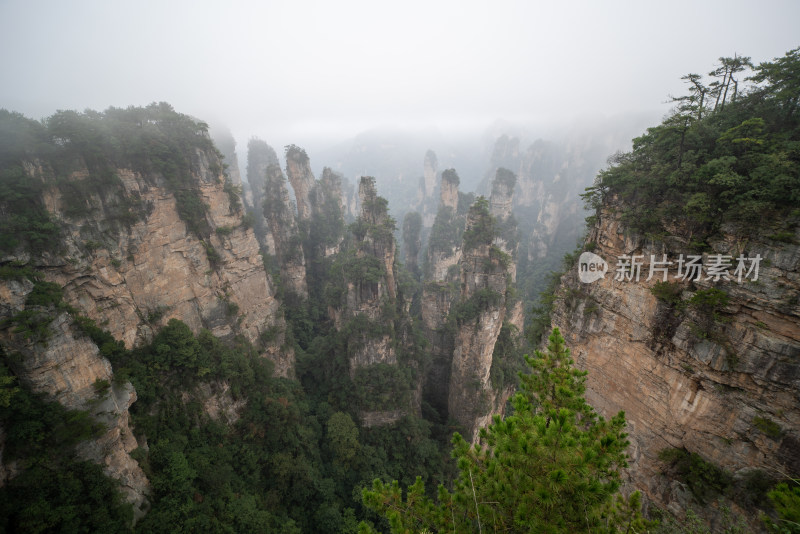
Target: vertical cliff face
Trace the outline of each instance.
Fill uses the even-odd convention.
[[[442,173],[441,204],[430,236],[421,306],[424,333],[430,344],[431,361],[426,372],[423,393],[424,399],[444,417],[452,417],[464,427],[470,439],[476,439],[478,430],[488,422],[493,414],[501,411],[510,391],[496,375],[499,362],[495,362],[495,348],[505,322],[509,320],[521,331],[522,325],[521,303],[508,301],[507,287],[514,277],[517,240],[517,228],[511,210],[515,180],[513,173],[502,170],[492,182],[493,194],[489,201],[482,197],[464,214],[460,213],[463,203],[457,188],[459,181],[457,174],[451,169]]]
[[[504,168],[499,168],[491,185],[490,212],[497,222],[497,236],[495,243],[502,251],[511,256],[513,260],[509,264],[509,273],[511,282],[516,283],[516,263],[519,238],[518,233],[517,222],[512,212],[512,207],[517,179],[515,174]],[[520,322],[519,329],[523,328]]]
[[[143,471],[129,453],[139,446],[128,424],[128,408],[136,399],[136,393],[130,383],[114,384],[111,364],[99,354],[98,347],[74,327],[72,317],[64,311],[53,317],[44,330],[33,336],[26,336],[9,327],[0,328],[0,343],[6,353],[17,356],[9,360],[18,378],[34,392],[48,395],[70,409],[89,410],[95,419],[105,424],[106,432],[94,439],[79,444],[78,455],[85,459],[100,463],[108,475],[118,480],[126,500],[134,506],[134,518],[140,518],[146,511],[149,483]],[[8,321],[15,315],[23,311],[52,315],[52,310],[28,306],[26,302],[34,289],[34,284],[28,279],[0,281],[0,293],[3,297],[3,303],[0,307],[0,321]],[[11,465],[6,476],[5,466],[0,472],[0,483],[4,483],[7,476],[14,476],[17,468]],[[94,386],[98,381],[113,385],[105,392],[100,394]]]
[[[37,158],[36,148],[21,152],[8,168],[33,187],[25,189],[25,213],[46,212],[47,230],[58,243],[45,249],[36,244],[41,235],[16,243],[4,240],[1,264],[14,270],[24,263],[23,275],[2,280],[0,292],[3,296],[0,342],[5,352],[15,354],[13,370],[21,382],[71,408],[87,409],[110,429],[101,437],[79,445],[80,455],[102,464],[109,475],[119,480],[140,515],[147,491],[147,479],[128,453],[138,445],[128,425],[128,408],[137,398],[130,384],[116,384],[109,362],[99,354],[98,347],[76,327],[79,316],[93,320],[129,348],[150,342],[155,332],[172,318],[180,319],[196,332],[204,327],[225,340],[241,336],[276,363],[276,372],[287,376],[293,372],[294,353],[282,349],[284,324],[272,283],[261,262],[253,229],[248,226],[232,183],[224,176],[220,155],[211,143],[203,126],[161,104],[142,109],[111,110],[105,114],[61,114],[48,127],[59,128],[58,141]],[[59,295],[43,305],[39,291]],[[19,326],[26,316],[38,317],[35,325]],[[104,132],[90,143],[84,142],[84,135]],[[98,392],[97,384],[111,384],[103,394]],[[268,343],[261,340],[268,330],[272,334]],[[4,204],[3,214],[17,209]]]
[[[306,278],[304,252],[302,246],[302,241],[294,214],[291,209],[291,204],[285,178],[279,166],[275,165],[269,165],[266,171],[266,188],[263,206],[263,213],[274,242],[275,257],[283,280],[287,287],[302,298],[308,298]]]
[[[435,195],[437,185],[437,178],[438,160],[434,150],[427,150],[423,162],[423,175],[420,179],[417,194],[416,202],[414,208],[422,215],[423,226],[427,228],[432,226],[436,215],[437,207],[437,202]]]
[[[362,315],[371,321],[378,321],[382,314],[382,307],[385,302],[395,299],[397,290],[394,273],[395,245],[392,234],[394,223],[389,217],[386,200],[377,195],[374,178],[362,177],[359,186],[359,193],[361,212],[354,229],[354,246],[346,252],[350,257],[346,263],[347,271],[343,273],[346,279],[345,303],[341,310],[333,310],[336,325],[340,330],[345,321],[358,315]],[[393,350],[389,349],[390,339],[386,335],[381,342],[386,349],[370,355],[370,350],[366,349],[350,361],[352,371],[363,364],[369,364],[371,358],[383,358],[380,354],[386,354],[393,361]]]
[[[459,177],[453,169],[448,169],[442,173],[442,176],[440,190],[440,206],[451,210],[454,212],[458,212],[459,194],[458,188],[460,181]]]
[[[490,212],[492,216],[499,220],[505,220],[511,215],[514,196],[514,190],[516,183],[516,176],[510,171],[504,168],[499,168],[492,182],[490,201]]]
[[[67,254],[46,257],[41,266],[52,280],[64,287],[66,301],[99,324],[106,323],[110,333],[130,347],[149,341],[154,330],[172,318],[179,318],[195,331],[205,327],[222,339],[240,334],[255,344],[263,330],[283,325],[274,290],[260,260],[253,230],[242,225],[242,213],[231,209],[230,197],[219,174],[220,163],[216,156],[198,151],[193,158],[194,180],[198,200],[208,207],[201,221],[207,227],[203,239],[192,232],[181,214],[176,198],[157,176],[120,168],[116,172],[126,195],[138,197],[149,213],[123,233],[109,232],[108,223],[115,215],[96,198],[89,197],[88,202],[95,206],[88,215],[76,218],[65,215],[69,207],[61,190],[50,189],[45,198],[49,211],[62,219]],[[70,180],[85,180],[89,170],[72,172]],[[283,358],[273,348],[269,348],[279,360]]]
[[[546,138],[527,137],[520,131],[517,136],[503,135],[497,138],[494,144],[489,166],[481,191],[491,191],[491,183],[499,169],[507,169],[518,177],[512,204],[515,217],[520,230],[519,253],[517,264],[520,295],[528,308],[538,300],[539,294],[546,289],[548,272],[560,269],[561,260],[565,254],[573,250],[577,241],[582,238],[585,210],[580,196],[586,187],[591,186],[599,170],[606,166],[608,155],[628,146],[630,137],[639,133],[639,126],[629,119],[623,119],[610,128],[608,122],[603,124],[584,121],[558,133],[553,132]]]
[[[312,211],[311,203],[309,198],[312,190],[315,184],[315,178],[310,167],[310,159],[304,150],[291,144],[286,151],[287,173],[289,181],[294,191],[297,204],[297,208],[298,220],[303,221],[310,219]]]
[[[423,174],[424,192],[425,197],[432,197],[435,191],[437,174],[438,160],[435,153],[432,150],[428,150],[425,155],[424,162],[424,170]]]
[[[516,224],[510,212],[516,177],[511,172],[500,170],[492,183],[492,198],[488,201],[480,199],[471,207],[467,217],[460,264],[461,296],[453,311],[458,328],[455,334],[448,392],[448,414],[465,427],[467,434],[473,441],[477,439],[479,429],[489,423],[494,414],[501,413],[511,390],[500,383],[493,384],[492,376],[496,344],[505,322],[511,319],[520,323],[517,327],[521,330],[521,316],[520,303],[510,301],[507,290],[515,272],[516,240]]]
[[[526,148],[520,148],[520,139],[503,136],[497,141],[493,158],[493,168],[506,168],[514,172],[519,178],[519,191],[514,200],[523,223],[528,229],[526,247],[531,260],[544,258],[551,253],[559,255],[564,246],[571,247],[576,239],[580,236],[582,207],[579,196],[583,189],[591,184],[597,171],[602,166],[605,157],[590,144],[577,148],[538,139]]]
[[[263,208],[267,191],[266,187],[267,169],[272,165],[280,167],[279,161],[274,149],[262,140],[253,138],[249,141],[247,159],[247,177],[248,187],[245,196],[245,204],[254,221],[253,226],[260,245],[270,254],[275,254],[275,246],[274,239],[265,217]]]
[[[342,184],[342,193],[343,215],[346,221],[353,221],[358,215],[359,212],[358,207],[358,195],[355,186],[350,181],[343,177]]]
[[[431,281],[442,282],[446,280],[449,271],[457,265],[461,257],[461,238],[465,225],[465,212],[459,212],[459,193],[458,188],[460,180],[455,170],[449,169],[442,172],[439,209],[430,234],[426,265],[426,278]]]
[[[395,225],[394,220],[388,215],[388,202],[383,198],[378,196],[374,179],[369,177],[362,177],[359,186],[359,196],[361,208],[360,221],[367,226],[367,230],[362,239],[359,248],[363,253],[371,255],[381,261],[385,274],[385,281],[384,285],[387,296],[392,299],[396,298],[397,291],[394,268],[396,246],[392,233]]]
[[[598,220],[587,238],[595,253],[608,263],[608,273],[589,283],[581,283],[577,266],[563,276],[552,324],[562,328],[577,364],[588,371],[587,398],[606,417],[624,409],[630,427],[631,481],[660,506],[679,512],[685,508],[685,487],[660,475],[664,466],[657,453],[664,448],[681,448],[697,454],[739,476],[758,469],[797,477],[800,472],[800,412],[798,408],[800,386],[800,285],[798,281],[800,254],[797,229],[790,240],[777,241],[762,234],[744,240],[725,228],[702,255],[690,249],[690,236],[676,226],[663,240],[655,241],[628,228],[621,218],[622,206],[608,200],[601,208]],[[700,274],[677,279],[679,257],[688,259],[690,254],[701,256],[702,264],[709,267],[720,254],[731,262],[725,277],[716,277],[704,267]],[[616,275],[616,266],[622,257],[641,256],[641,277]],[[664,254],[671,264],[665,284],[660,270],[649,281],[650,266],[663,267]],[[745,269],[741,281],[735,271],[742,256]],[[754,272],[752,258],[760,257],[759,269]]]
[[[447,320],[452,304],[459,297],[459,265],[462,255],[462,236],[466,222],[466,215],[458,213],[459,178],[454,169],[448,169],[442,173],[440,192],[440,205],[430,233],[425,262],[425,275],[421,303],[421,314],[425,336],[430,341],[429,350],[431,357],[429,368],[426,372],[423,393],[426,401],[441,414],[447,414],[447,395],[453,347],[451,334],[446,328]]]
[[[238,187],[242,187],[242,181],[241,174],[238,161],[238,157],[235,151],[228,157],[226,157],[228,168],[228,175],[230,179],[232,184]]]
[[[236,149],[236,142],[231,132],[226,128],[212,128],[211,134],[215,145],[223,156],[227,175],[232,185],[238,187],[242,187],[242,179]]]
[[[402,232],[403,246],[403,260],[406,267],[415,280],[419,280],[421,275],[419,264],[419,255],[422,245],[422,229],[423,225],[422,218],[418,211],[409,212],[404,216]]]
[[[334,279],[341,278],[343,283],[338,301],[329,310],[336,327],[343,339],[350,376],[355,388],[355,395],[361,421],[366,426],[389,424],[412,412],[419,412],[420,403],[417,374],[421,357],[413,343],[412,321],[400,310],[407,310],[407,304],[398,291],[395,272],[395,244],[393,234],[395,223],[388,213],[388,202],[377,194],[374,178],[362,177],[359,186],[361,214],[351,228],[352,234],[345,247],[337,255],[331,269]]]
[[[474,254],[466,255],[462,271],[464,278],[471,282],[462,292],[462,299],[468,303],[472,297],[477,306],[486,306],[473,317],[468,317],[460,323],[455,336],[448,395],[448,414],[465,428],[466,436],[474,442],[477,438],[479,429],[491,422],[491,417],[499,407],[490,378],[494,346],[505,318],[505,309],[501,296],[505,289],[505,277],[503,272],[495,273],[487,270],[485,251],[476,250]]]
[[[309,230],[311,243],[319,247],[317,254],[324,258],[338,253],[344,236],[344,218],[345,206],[342,188],[342,177],[334,172],[328,167],[324,167],[321,178],[314,185],[309,195],[309,200],[312,210],[312,220]]]

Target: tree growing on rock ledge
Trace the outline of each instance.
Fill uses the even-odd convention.
[[[488,428],[481,430],[481,444],[470,445],[457,432],[453,438],[453,456],[457,459],[459,475],[451,492],[440,484],[436,502],[428,497],[420,477],[409,489],[404,500],[397,480],[390,485],[375,479],[372,490],[363,491],[364,503],[388,519],[392,533],[418,532],[426,529],[437,532],[534,532],[538,533],[615,532],[645,526],[638,511],[638,495],[634,494],[629,503],[620,498],[614,505],[612,499],[620,485],[620,471],[627,466],[625,420],[623,411],[606,422],[584,399],[586,373],[575,368],[559,330],[554,328],[546,350],[525,358],[534,372],[521,376],[521,391],[513,397],[514,414],[502,420],[498,415]],[[362,523],[362,531],[369,532],[371,528]]]

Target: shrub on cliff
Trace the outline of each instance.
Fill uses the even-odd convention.
[[[768,518],[763,518],[770,532],[791,534],[800,533],[800,483],[796,479],[791,481],[778,484],[773,490],[769,492],[768,496],[779,517],[775,520]]]

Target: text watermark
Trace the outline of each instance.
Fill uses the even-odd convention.
[[[676,261],[668,259],[666,254],[657,255],[650,254],[649,263],[645,263],[645,255],[621,255],[617,259],[614,281],[637,282],[641,279],[648,281],[655,279],[666,282],[673,271],[672,279],[690,281],[729,281],[734,280],[741,284],[743,280],[758,281],[759,269],[762,259],[759,253],[754,257],[747,257],[742,254],[735,258],[731,255],[715,254],[706,256],[680,254]],[[600,256],[590,252],[585,252],[578,258],[579,278],[583,283],[591,283],[605,277],[609,270],[608,263]]]

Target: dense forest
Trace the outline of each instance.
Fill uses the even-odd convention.
[[[221,258],[213,243],[229,235],[235,227],[212,227],[194,167],[198,150],[219,154],[207,134],[207,126],[162,104],[82,113],[61,111],[40,123],[0,109],[0,280],[29,288],[23,310],[6,313],[0,327],[15,339],[47,346],[55,318],[65,315],[111,364],[114,380],[94,382],[97,403],[130,381],[138,398],[130,407],[131,426],[140,446],[131,453],[150,480],[149,509],[137,522],[116,481],[79,453],[79,444],[103,434],[105,426],[91,409],[68,409],[20,381],[22,353],[12,344],[0,346],[0,422],[3,464],[12,465],[14,474],[0,490],[0,532],[708,532],[700,521],[679,522],[664,510],[643,518],[640,493],[621,490],[628,461],[625,413],[604,419],[584,400],[586,373],[577,369],[559,329],[551,329],[548,315],[558,278],[543,296],[525,340],[512,337],[510,324],[504,323],[492,376],[497,391],[515,386],[505,414],[480,431],[479,444],[469,443],[460,425],[420,395],[422,376],[431,364],[430,341],[424,334],[419,302],[425,286],[457,295],[455,285],[431,286],[429,265],[387,265],[397,226],[373,181],[364,180],[367,203],[360,217],[346,225],[339,202],[318,188],[319,208],[297,225],[297,236],[272,255],[263,249],[260,260],[274,285],[286,326],[263,332],[258,346],[236,331],[223,340],[204,327],[195,332],[177,317],[162,321],[165,310],[153,309],[147,321],[154,326],[151,341],[131,348],[65,301],[62,287],[45,279],[56,257],[67,257],[65,233],[78,232],[87,255],[148,216],[153,207],[125,188],[114,170],[123,166],[159,180],[174,197],[178,215],[203,247],[213,270]],[[722,58],[709,83],[695,73],[686,76],[690,94],[675,98],[675,112],[635,141],[632,152],[615,155],[584,198],[596,214],[612,205],[636,230],[654,235],[681,232],[700,251],[723,227],[745,237],[754,225],[767,225],[775,242],[793,242],[800,211],[800,48],[755,67],[744,57]],[[514,256],[496,244],[515,245],[515,223],[495,221],[486,198],[460,194],[456,210],[442,208],[426,245],[432,249],[488,249],[485,268],[502,276]],[[789,480],[758,489],[757,505],[770,511],[763,524],[773,532],[800,532],[800,485]],[[451,344],[461,326],[515,291],[508,278],[503,293],[485,290],[453,304],[441,333]],[[732,489],[718,482],[725,476],[689,456],[665,458],[689,483],[721,494]],[[278,338],[296,357],[295,377],[276,377],[270,360],[259,354]],[[203,404],[223,383],[239,410],[235,418],[211,418]],[[215,168],[242,230],[255,225],[223,167]],[[307,273],[307,297],[290,288],[280,264],[303,255]],[[419,216],[408,215],[402,223],[407,256],[422,257]],[[351,361],[382,342],[397,363],[355,367]],[[363,425],[363,414],[408,408],[391,425]],[[45,192],[56,190],[63,200],[65,221],[49,212]],[[351,309],[357,300],[380,302],[374,318]],[[101,230],[73,223],[106,213]],[[303,150],[290,144],[285,158],[308,159]],[[279,198],[267,196],[264,210],[277,214]],[[229,301],[226,318],[235,324],[239,308]],[[503,170],[498,177],[514,187],[514,174]],[[732,519],[726,532],[744,532],[742,524]],[[28,167],[45,169],[32,180]],[[444,171],[457,184],[456,171]],[[89,171],[75,180],[75,170]]]

